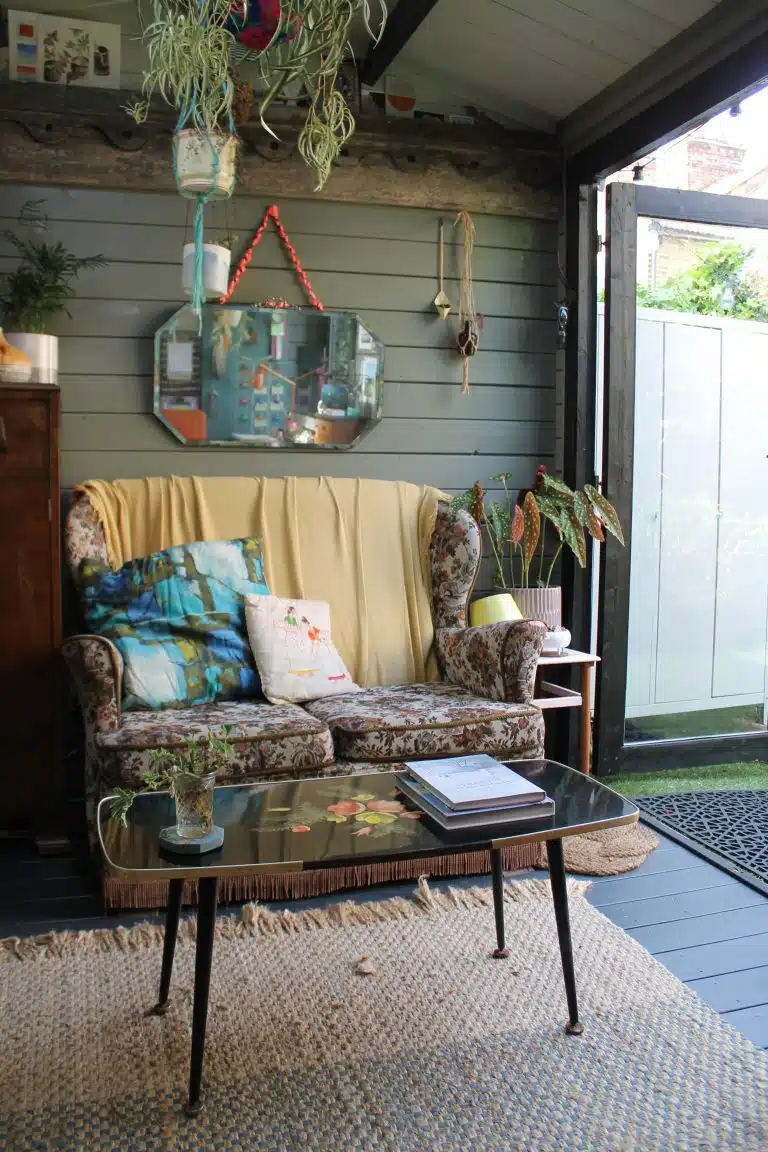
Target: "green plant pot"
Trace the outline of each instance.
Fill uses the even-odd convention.
[[[470,626],[480,626],[491,623],[520,620],[523,616],[510,593],[500,593],[481,598],[472,602],[470,606]]]

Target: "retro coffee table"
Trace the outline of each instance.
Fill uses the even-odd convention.
[[[507,846],[535,841],[546,843],[568,1012],[567,1033],[579,1035],[584,1029],[579,1021],[562,842],[564,837],[638,821],[638,808],[594,779],[556,762],[544,759],[512,762],[512,768],[545,790],[556,803],[553,816],[506,826],[480,827],[447,833],[437,827],[397,790],[396,775],[389,773],[217,787],[214,802],[214,821],[226,831],[223,847],[204,856],[170,856],[158,842],[159,830],[175,822],[174,803],[167,793],[144,793],[135,798],[126,826],[108,816],[105,799],[99,805],[99,835],[107,869],[120,878],[137,882],[170,880],[158,1001],[151,1013],[163,1015],[167,1007],[184,880],[198,882],[197,930],[188,1113],[199,1111],[219,878],[260,873],[280,873],[455,854],[486,849],[490,854],[497,946],[492,955],[505,958],[502,851]]]

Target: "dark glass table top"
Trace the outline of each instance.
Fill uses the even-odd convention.
[[[590,776],[549,760],[512,761],[509,766],[545,790],[555,803],[554,814],[539,820],[450,831],[440,829],[397,789],[397,778],[393,772],[217,787],[214,799],[214,822],[225,830],[224,846],[201,856],[171,855],[160,846],[158,837],[162,828],[175,825],[175,803],[168,793],[143,793],[136,797],[124,825],[108,816],[105,799],[98,808],[99,832],[106,865],[113,874],[137,880],[292,871],[461,852],[555,838],[637,821],[637,807]]]

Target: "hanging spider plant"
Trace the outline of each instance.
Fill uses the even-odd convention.
[[[151,0],[152,19],[147,23],[142,20],[142,39],[150,58],[142,86],[142,98],[125,109],[140,124],[147,119],[152,98],[157,95],[178,111],[177,133],[188,127],[210,137],[234,132],[232,116],[234,87],[230,74],[230,53],[235,43],[233,32],[226,27],[231,14],[231,0]]]
[[[338,86],[338,76],[343,60],[353,54],[349,41],[350,27],[355,19],[361,18],[369,37],[378,43],[386,24],[387,10],[384,0],[377,0],[380,16],[377,32],[372,29],[372,6],[370,0],[280,0],[280,18],[270,42],[258,56],[265,92],[260,101],[260,123],[271,136],[276,135],[266,122],[265,116],[271,105],[288,86],[298,82],[308,94],[311,100],[306,122],[299,136],[299,149],[304,161],[316,172],[319,191],[328,179],[333,164],[355,130],[354,118]]]

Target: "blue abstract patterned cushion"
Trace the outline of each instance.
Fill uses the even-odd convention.
[[[163,709],[257,696],[262,692],[248,640],[244,612],[246,595],[268,594],[259,539],[252,538],[218,542],[202,542],[173,547],[127,563],[116,572],[99,561],[83,560],[79,574],[88,628],[114,642],[124,659],[123,704],[124,709]]]

